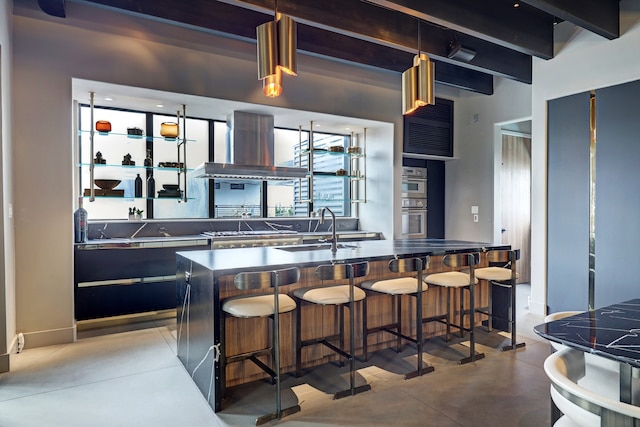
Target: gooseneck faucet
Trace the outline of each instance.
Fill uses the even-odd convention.
[[[337,247],[336,224],[336,217],[334,213],[330,208],[326,207],[325,207],[321,209],[320,225],[324,223],[324,219],[325,211],[327,211],[331,214],[332,218],[332,236],[330,242],[331,240],[331,251],[334,253],[338,252],[337,251]]]

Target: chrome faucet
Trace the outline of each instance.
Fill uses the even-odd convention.
[[[325,211],[327,211],[331,214],[332,218],[332,236],[330,240],[331,242],[331,251],[334,253],[338,252],[337,251],[337,247],[336,224],[336,217],[334,213],[330,208],[326,207],[321,209],[320,225],[324,223],[324,219]]]
[[[165,237],[171,237],[171,236],[168,231],[166,227],[159,227],[158,230],[159,234],[161,234]]]

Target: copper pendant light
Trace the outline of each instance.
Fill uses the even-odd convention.
[[[279,96],[282,92],[281,79],[282,72],[291,75],[297,75],[297,64],[296,60],[297,44],[297,24],[291,17],[277,13],[277,1],[276,0],[274,21],[270,21],[260,25],[256,28],[257,40],[258,79],[263,81],[263,91],[266,96],[273,97]]]
[[[434,63],[430,61],[429,57],[420,51],[421,44],[420,31],[420,21],[418,21],[418,54],[414,57],[413,66],[405,71],[402,76],[402,88],[403,110],[404,115],[409,114],[420,107],[427,105],[435,105],[435,92],[434,88],[435,70]]]

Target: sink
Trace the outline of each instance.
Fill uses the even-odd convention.
[[[331,244],[321,243],[323,244],[315,244],[297,245],[278,247],[274,248],[290,252],[315,251],[320,250],[331,251]],[[336,244],[338,249],[356,249],[360,246],[354,245],[340,244]]]

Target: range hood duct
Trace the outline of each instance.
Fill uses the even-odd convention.
[[[264,180],[286,180],[302,178],[307,175],[307,169],[294,167],[278,167],[274,165],[274,116],[256,114],[247,112],[235,111],[227,117],[227,154],[226,163],[218,163],[206,162],[195,169],[191,174],[195,178],[257,179]]]

